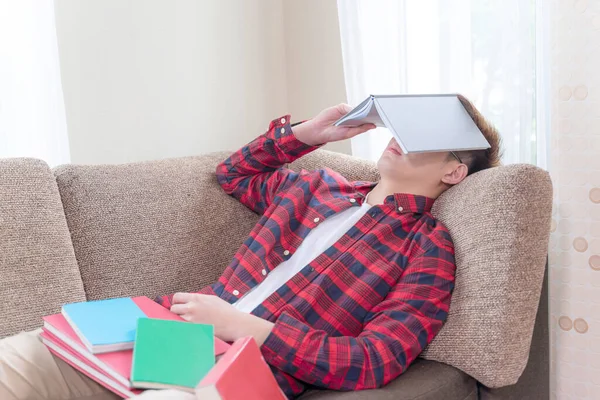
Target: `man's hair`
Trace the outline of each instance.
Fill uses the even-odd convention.
[[[488,142],[491,147],[485,150],[463,151],[457,153],[461,160],[468,168],[468,176],[482,170],[501,165],[501,158],[502,154],[501,147],[501,138],[499,133],[495,127],[488,121],[485,118],[467,98],[459,94],[458,97],[465,109]]]

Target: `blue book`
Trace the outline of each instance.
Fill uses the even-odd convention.
[[[73,329],[88,349],[94,354],[133,349],[138,319],[147,317],[132,298],[117,298],[113,299],[67,304],[62,307],[62,314]]]

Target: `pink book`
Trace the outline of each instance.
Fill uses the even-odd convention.
[[[62,314],[55,314],[43,318],[44,322],[44,330],[50,333],[59,340],[67,347],[83,357],[95,365],[106,374],[117,381],[122,385],[130,388],[130,378],[132,362],[132,350],[128,350],[97,354],[93,354],[88,350]],[[134,301],[149,318],[184,321],[178,315],[174,314],[168,310],[147,297],[142,296],[133,298]],[[215,355],[222,354],[231,346],[227,343],[215,338]]]
[[[119,382],[122,385],[129,388],[131,383],[129,382],[132,360],[132,350],[127,350],[93,355],[84,345],[65,319],[61,314],[57,314],[44,317],[43,331],[49,333],[61,343],[62,347],[67,348],[84,358],[90,363],[94,364],[107,375]]]
[[[285,400],[286,397],[279,387],[269,366],[265,361],[255,340],[251,337],[246,337],[235,341],[228,351],[223,355],[217,363],[199,384],[196,388],[196,396],[198,400],[235,400],[239,399],[250,400]]]
[[[42,342],[46,345],[50,352],[90,378],[103,386],[109,390],[124,398],[129,398],[134,396],[143,392],[142,390],[132,389],[128,386],[124,386],[120,382],[105,374],[98,366],[93,364],[86,358],[75,352],[54,336],[48,332],[45,331],[41,333]]]

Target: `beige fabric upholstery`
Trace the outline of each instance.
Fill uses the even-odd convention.
[[[528,363],[523,373],[516,384],[499,388],[488,388],[483,385],[479,384],[479,400],[531,399],[550,399],[550,350],[549,348],[550,330],[548,322],[548,273],[546,264],[546,273],[542,287],[542,291],[538,308],[529,355]]]
[[[423,354],[424,358],[443,362],[458,368],[479,380],[482,384],[492,388],[514,384],[524,370],[527,361],[541,288],[548,245],[551,212],[552,188],[548,173],[531,165],[510,165],[481,172],[467,178],[464,182],[448,191],[437,200],[433,209],[433,214],[448,227],[455,245],[457,268],[456,285],[447,322],[440,333]],[[294,162],[292,167],[310,169],[326,166],[338,171],[350,179],[372,179],[377,176],[374,165],[362,163],[357,165],[349,161],[348,157],[321,151]]]
[[[0,159],[0,337],[42,326],[42,316],[58,312],[62,303],[85,300],[83,288],[55,180],[48,166],[42,161],[30,159]]]
[[[258,216],[224,193],[216,181],[215,170],[217,163],[225,159],[230,153],[221,153],[206,156],[121,165],[103,166],[78,166],[74,165],[59,167],[55,172],[84,285],[89,299],[123,296],[143,295],[152,296],[180,291],[194,291],[216,281],[254,225]]]
[[[526,366],[542,284],[549,239],[552,202],[552,185],[548,173],[534,166],[519,164],[496,168],[476,174],[447,192],[436,201],[432,213],[450,229],[455,246],[457,267],[456,286],[447,323],[422,357],[448,363],[468,373],[486,386],[493,388],[515,384]]]

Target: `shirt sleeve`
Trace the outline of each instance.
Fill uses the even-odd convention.
[[[335,337],[313,328],[284,312],[278,318],[271,333],[261,348],[266,361],[271,365],[300,380],[319,387],[337,390],[357,390],[377,388],[387,384],[406,370],[409,366],[438,333],[447,316],[454,283],[455,267],[453,246],[449,240],[427,241],[428,245],[410,262],[401,278],[384,300],[370,311],[365,319],[363,331],[356,337],[345,336]]]
[[[256,212],[262,214],[269,207],[277,193],[292,185],[301,175],[306,174],[306,170],[299,173],[282,167],[319,147],[317,146],[310,146],[298,140],[293,134],[289,114],[272,121],[267,132],[243,147],[217,166],[216,170],[217,180],[226,193],[236,198],[246,206]],[[167,308],[171,307],[173,294],[155,297],[155,301]],[[214,287],[218,282],[202,289],[196,293],[211,295],[216,295]],[[224,275],[233,273],[231,269],[226,269]]]
[[[217,180],[226,193],[233,196],[243,204],[261,215],[269,207],[277,193],[292,185],[304,172],[297,173],[283,166],[318,148],[317,146],[310,146],[300,141],[293,135],[290,123],[290,115],[271,121],[268,131],[239,150],[217,166],[216,170]]]

